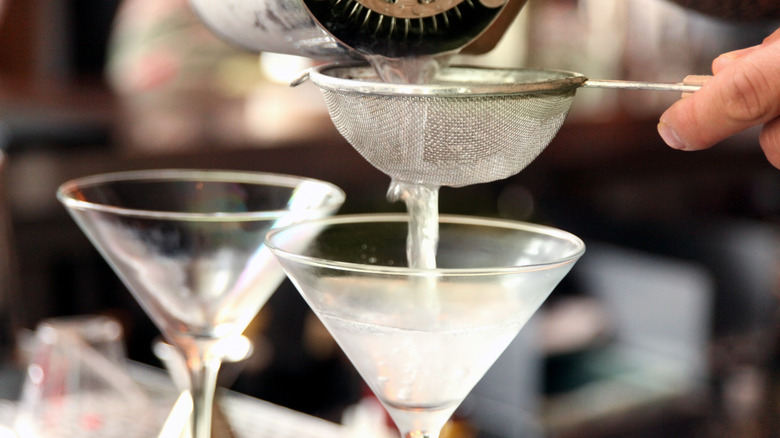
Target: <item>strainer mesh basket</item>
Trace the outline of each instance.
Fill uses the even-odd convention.
[[[402,87],[395,87],[390,91],[361,84],[333,87],[318,82],[333,122],[339,131],[354,148],[374,166],[395,179],[407,182],[457,187],[502,179],[518,173],[539,155],[558,132],[573,101],[576,87],[538,92],[509,92],[503,84],[495,92],[483,94],[461,85],[435,89],[412,87],[410,92]]]

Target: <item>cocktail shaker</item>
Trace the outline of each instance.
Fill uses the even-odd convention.
[[[363,59],[369,56],[380,56],[391,58],[432,55],[456,51],[473,40],[486,29],[499,13],[507,0],[189,0],[190,4],[206,25],[216,34],[249,50],[282,53],[329,61]]]

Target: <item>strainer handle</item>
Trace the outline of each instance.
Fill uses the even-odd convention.
[[[674,91],[686,93],[692,93],[700,89],[712,76],[702,75],[692,75],[685,78],[682,83],[667,83],[649,82],[633,81],[611,80],[589,79],[583,83],[582,87],[601,88],[634,89],[664,91]]]
[[[296,87],[303,84],[304,83],[310,79],[310,74],[314,67],[307,69],[303,71],[294,79],[290,82],[289,86],[292,87]]]

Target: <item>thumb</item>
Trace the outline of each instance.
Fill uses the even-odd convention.
[[[741,52],[716,72],[715,76],[698,91],[688,98],[678,101],[661,116],[658,128],[659,133],[666,143],[675,149],[692,150],[703,149],[746,129],[769,122],[780,115],[780,38],[768,39],[760,46]],[[780,30],[772,36],[780,35]]]

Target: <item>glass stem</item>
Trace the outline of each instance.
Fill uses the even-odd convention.
[[[190,377],[190,388],[193,404],[193,409],[191,418],[192,438],[210,438],[211,434],[213,407],[217,378],[221,362],[219,358],[209,353],[209,348],[198,348],[196,354],[188,355],[187,359]]]

